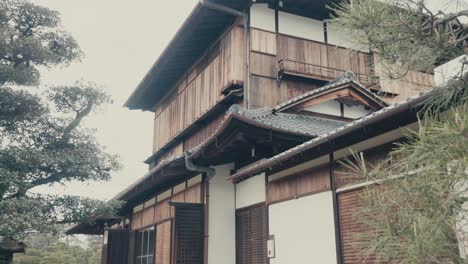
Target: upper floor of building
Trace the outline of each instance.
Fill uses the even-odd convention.
[[[169,45],[126,103],[129,108],[154,111],[154,128],[153,155],[146,161],[154,165],[166,157],[180,154],[195,147],[205,141],[217,128],[224,119],[226,110],[233,104],[238,104],[247,109],[253,109],[275,106],[318,88],[349,71],[353,72],[360,84],[377,94],[389,104],[407,98],[433,86],[433,77],[432,73],[410,72],[402,79],[393,80],[385,76],[384,69],[387,65],[379,57],[377,52],[355,45],[352,36],[330,23],[330,10],[327,6],[337,2],[332,0],[321,0],[311,5],[309,1],[296,0],[280,1],[254,1],[212,0],[199,3]],[[343,109],[343,100],[337,100],[307,110],[307,114],[349,121],[360,116],[345,116]],[[348,102],[347,107],[353,106],[352,102]]]

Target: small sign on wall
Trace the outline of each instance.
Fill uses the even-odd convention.
[[[267,240],[267,254],[268,258],[275,258],[275,244],[274,235],[270,235],[269,240]]]

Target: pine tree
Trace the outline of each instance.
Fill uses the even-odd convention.
[[[402,78],[409,70],[424,71],[432,71],[435,67],[458,57],[460,62],[460,68],[451,73],[450,81],[434,88],[430,98],[424,103],[420,115],[421,119],[419,132],[408,132],[407,140],[396,145],[388,160],[371,166],[359,153],[342,163],[357,175],[377,184],[367,188],[364,197],[367,205],[355,215],[370,230],[360,235],[360,243],[354,246],[362,249],[363,262],[367,256],[376,256],[382,260],[391,260],[395,263],[467,263],[461,244],[466,243],[467,235],[467,207],[465,203],[468,192],[468,92],[468,76],[465,70],[468,29],[466,22],[468,10],[461,10],[451,13],[430,10],[424,0],[352,0],[333,7],[337,15],[332,21],[357,37],[354,40],[356,44],[365,46],[378,53],[387,66],[387,75],[392,78]]]

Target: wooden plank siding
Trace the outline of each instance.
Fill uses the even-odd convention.
[[[360,220],[358,214],[365,205],[364,195],[365,189],[361,189],[354,191],[338,194],[338,202],[340,225],[340,229],[342,248],[343,264],[380,263],[390,263],[381,260],[375,255],[366,256],[361,252],[364,250],[363,245],[364,239],[361,235],[365,232],[371,231],[369,227]]]
[[[187,74],[183,76],[177,85],[165,96],[155,108],[153,151],[155,152],[169,142],[208,111],[222,99],[221,91],[232,82],[242,82],[243,78],[243,29],[238,27],[234,27],[210,49]]]
[[[267,202],[270,204],[297,198],[330,190],[330,184],[329,167],[325,166],[319,168],[315,168],[311,170],[307,170],[303,172],[274,181],[268,182],[267,187]]]
[[[161,200],[150,206],[146,207],[141,211],[137,212],[132,215],[131,228],[133,230],[137,230],[147,228],[154,225],[168,220],[174,218],[174,210],[169,204],[170,201],[176,202],[187,203],[202,203],[201,196],[202,192],[202,183],[197,183],[192,186],[190,186],[179,192],[174,194],[167,198]]]
[[[366,179],[356,174],[356,172],[351,170],[347,166],[343,165],[340,161],[344,162],[344,158],[334,164],[335,183],[338,188],[355,185],[366,181]],[[364,161],[368,169],[372,169],[382,162],[392,162],[389,158],[389,154],[394,147],[394,143],[389,143],[384,145],[364,151],[363,153]],[[349,156],[348,159],[354,161],[353,157]]]
[[[172,223],[171,219],[166,221],[161,223],[156,226],[156,232],[155,255],[155,263],[162,264],[171,264],[171,256],[172,234]]]
[[[403,100],[420,92],[434,85],[433,74],[411,71],[402,80],[391,80],[385,77],[383,72],[382,63],[378,58],[378,54],[352,50],[342,47],[282,34],[278,34],[277,40],[275,33],[258,29],[252,29],[250,37],[250,78],[249,107],[254,108],[273,106],[291,98],[293,96],[285,96],[292,90],[296,96],[308,90],[296,89],[296,85],[308,84],[314,81],[331,81],[339,77],[347,71],[353,71],[360,82],[368,88],[385,92],[381,95],[390,103]],[[294,78],[282,78],[286,75],[290,75],[296,78],[302,78],[302,81],[294,81]],[[321,86],[316,84],[313,88]]]
[[[385,98],[388,102],[393,103],[403,100],[409,97],[417,95],[421,92],[433,87],[435,84],[434,79],[434,75],[431,73],[427,73],[409,70],[403,78],[394,79],[390,78],[388,72],[393,70],[391,69],[397,66],[390,65],[380,58],[378,54],[374,53],[374,57],[375,71],[377,76],[379,76],[379,90],[383,92],[393,94],[397,96],[388,96]]]

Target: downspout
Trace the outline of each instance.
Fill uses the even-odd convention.
[[[199,3],[203,6],[207,8],[228,14],[239,17],[243,17],[244,39],[244,85],[243,83],[244,89],[244,107],[248,109],[249,107],[248,105],[250,100],[249,91],[249,50],[248,30],[249,26],[248,24],[249,18],[248,14],[229,7],[218,4],[205,0],[199,0]]]
[[[185,166],[187,170],[200,173],[205,174],[204,180],[205,190],[205,196],[202,201],[205,205],[204,216],[205,220],[204,233],[204,239],[203,262],[206,264],[208,261],[208,247],[209,231],[208,226],[209,228],[209,221],[208,223],[209,217],[209,181],[215,176],[216,172],[214,168],[210,166],[206,167],[197,165],[193,163],[193,161],[189,158],[189,154],[186,150],[184,153],[185,162]]]
[[[210,166],[206,167],[197,165],[193,163],[193,161],[189,158],[189,154],[186,152],[184,152],[185,164],[186,169],[190,171],[202,173],[207,175],[206,176],[207,181],[211,180],[211,179],[215,174],[216,172],[214,168]]]

